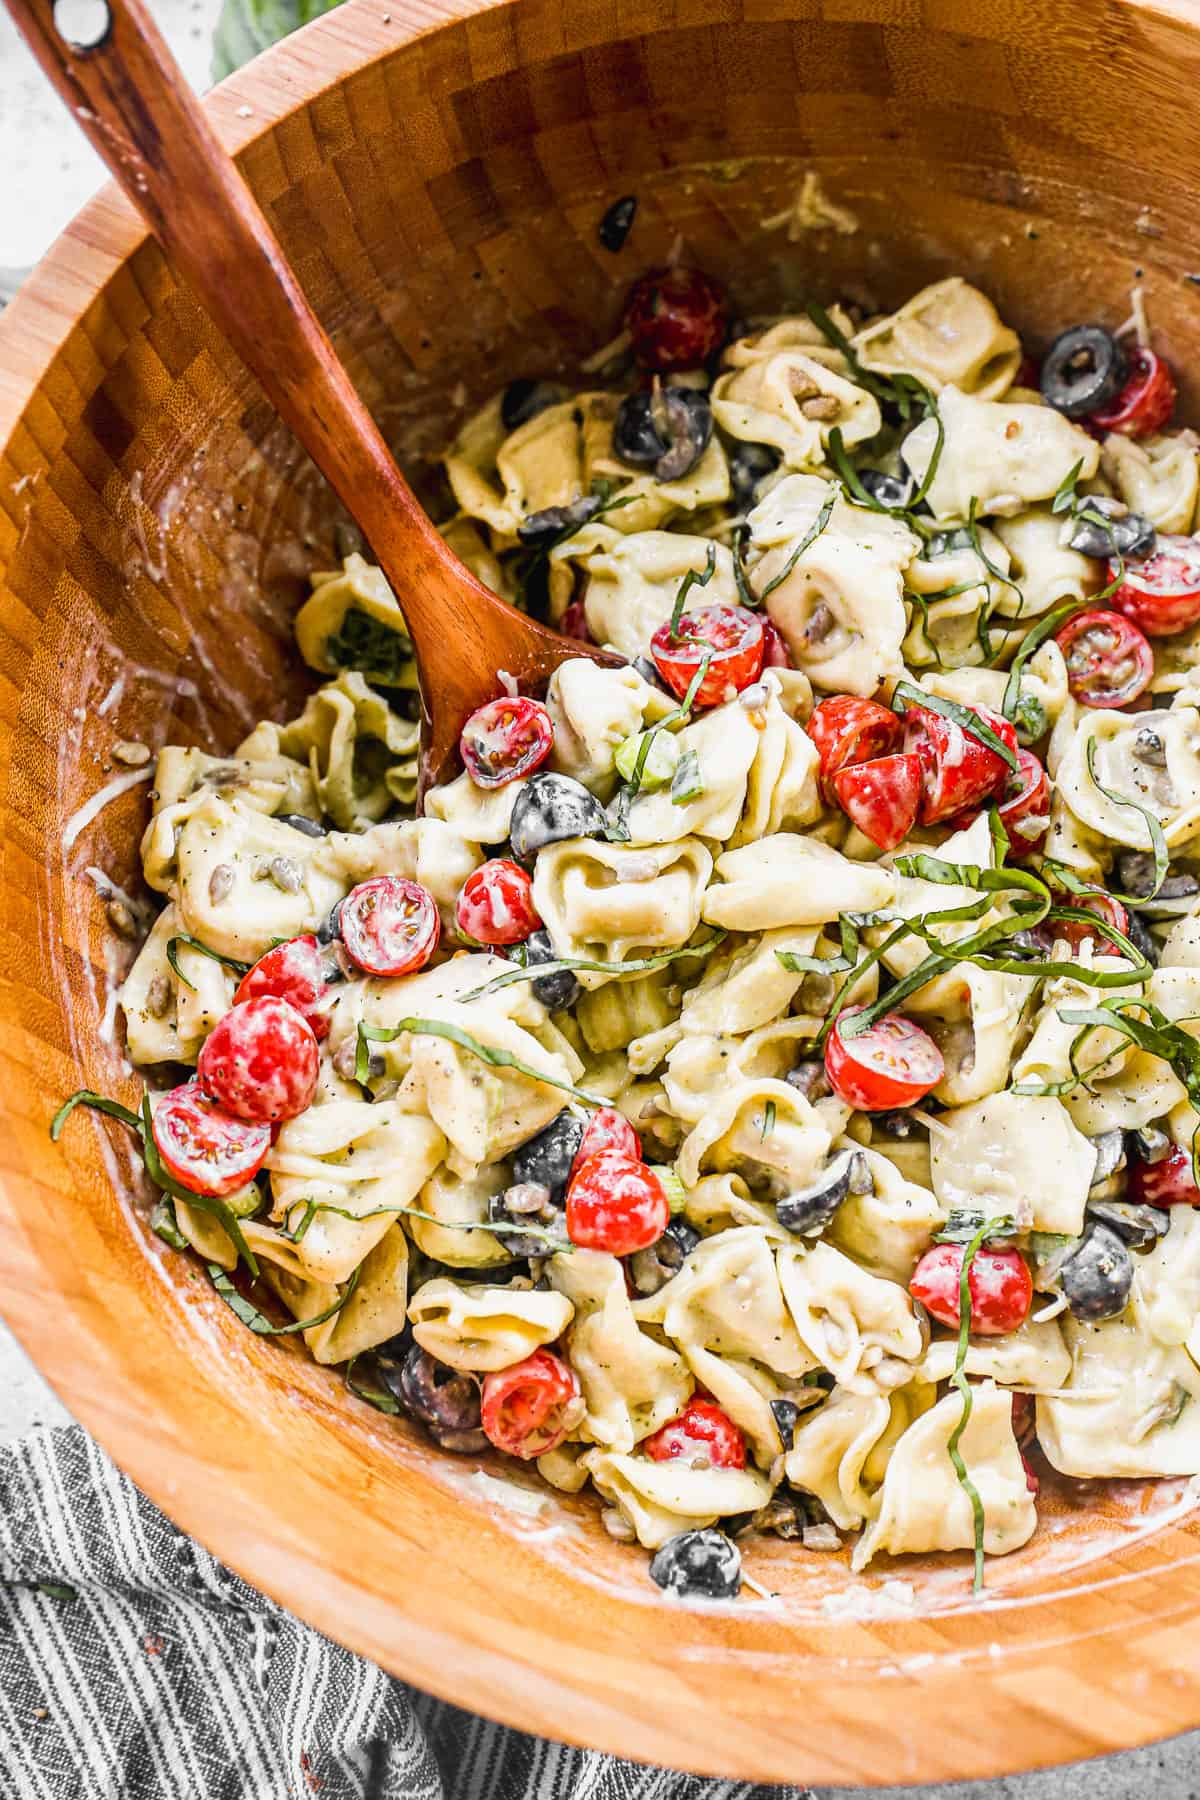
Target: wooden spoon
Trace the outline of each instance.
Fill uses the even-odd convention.
[[[78,9],[52,0],[7,0],[8,8],[55,86],[130,200],[358,524],[401,604],[415,647],[420,676],[422,715],[421,792],[450,770],[465,718],[499,691],[498,671],[507,671],[525,691],[541,688],[560,662],[581,655],[612,667],[621,657],[561,636],[514,609],[485,587],[454,554],[416,500],[320,323],[263,212],[218,138],[141,0],[90,0],[102,35],[88,47],[68,42],[55,22]]]

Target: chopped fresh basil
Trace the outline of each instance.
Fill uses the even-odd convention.
[[[434,1036],[452,1043],[473,1055],[490,1067],[509,1068],[535,1082],[567,1093],[593,1107],[602,1107],[608,1104],[605,1100],[528,1064],[504,1049],[484,1045],[468,1033],[447,1021],[411,1017],[400,1020],[395,1027],[376,1027],[359,1023],[355,1078],[364,1085],[369,1075],[369,1042],[389,1042],[406,1032],[414,1036]],[[543,975],[549,965],[541,965],[536,972]]]
[[[685,573],[677,590],[670,620],[669,634],[672,639],[676,638],[686,599],[693,587],[707,588],[717,568],[716,545],[710,541],[708,545],[706,563],[703,572],[690,567]]]
[[[313,1317],[281,1326],[275,1325],[249,1300],[238,1291],[228,1274],[215,1264],[208,1264],[207,1271],[214,1288],[225,1303],[248,1328],[258,1336],[283,1336],[301,1333],[326,1322],[344,1308],[357,1288],[360,1271],[355,1269],[336,1302]]]
[[[674,805],[683,805],[701,797],[705,791],[705,781],[698,754],[695,749],[687,749],[679,759],[671,780],[670,798]]]
[[[789,576],[799,559],[819,537],[827,526],[837,500],[841,493],[840,484],[834,483],[812,524],[792,552],[784,566],[766,585],[758,595],[759,605],[764,604],[767,599]]]
[[[1153,899],[1158,893],[1168,873],[1169,855],[1161,823],[1155,813],[1135,800],[1107,788],[1100,781],[1095,770],[1096,740],[1094,733],[1087,738],[1086,763],[1089,777],[1102,796],[1112,804],[1135,811],[1140,814],[1146,826],[1154,857],[1154,885],[1150,892],[1141,896],[1119,896],[1124,899],[1134,898],[1140,903]]]
[[[166,946],[166,958],[178,981],[193,991],[195,986],[182,972],[177,959],[178,947],[182,945],[198,952],[229,969],[240,976],[247,973],[251,965],[219,953],[189,934],[180,932],[168,939]]]
[[[723,929],[714,929],[713,934],[697,945],[685,945],[621,963],[590,959],[564,958],[506,971],[480,987],[462,996],[464,1002],[480,998],[521,980],[530,980],[562,970],[578,970],[615,976],[651,972],[681,958],[705,956],[717,947],[727,934]]]

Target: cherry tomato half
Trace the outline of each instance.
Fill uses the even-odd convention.
[[[634,1162],[640,1162],[642,1157],[641,1141],[626,1117],[614,1108],[602,1107],[590,1114],[573,1165],[577,1167],[602,1152],[613,1151]]]
[[[680,1414],[642,1442],[641,1451],[658,1462],[675,1460],[704,1461],[714,1467],[744,1468],[746,1461],[745,1439],[742,1432],[720,1406],[705,1398],[695,1395]]]
[[[539,1349],[521,1362],[486,1376],[482,1384],[481,1423],[485,1435],[499,1450],[529,1461],[557,1447],[582,1414],[580,1387],[575,1373],[562,1359],[545,1349]]]
[[[565,610],[558,627],[562,635],[587,643],[595,642],[589,627],[583,602],[573,601]]]
[[[630,335],[634,356],[643,367],[661,372],[698,367],[716,353],[726,340],[728,319],[725,296],[721,285],[699,270],[682,267],[650,270],[634,283],[626,299],[623,322]]]
[[[1050,808],[1050,790],[1045,768],[1034,753],[1024,748],[1018,748],[1019,768],[1017,774],[1011,774],[997,813],[1010,839],[1010,857],[1015,860],[1026,858],[1042,848],[1048,831]]]
[[[509,945],[522,941],[543,924],[532,899],[533,883],[528,873],[510,859],[492,859],[471,873],[459,894],[456,904],[456,921],[461,934],[475,942],[495,946]]]
[[[1088,415],[1084,423],[1095,433],[1115,432],[1135,438],[1150,435],[1167,423],[1174,408],[1177,391],[1174,376],[1169,364],[1148,347],[1140,346],[1129,355],[1129,373],[1123,387],[1108,406]]]
[[[778,629],[770,619],[763,618],[763,641],[764,645],[763,668],[779,667],[790,668],[794,666],[786,645]]]
[[[259,1170],[272,1144],[271,1127],[264,1123],[248,1123],[228,1115],[193,1079],[166,1094],[153,1108],[152,1128],[155,1144],[167,1174],[188,1191],[203,1196],[224,1197],[249,1182]]]
[[[978,1335],[1002,1335],[1015,1331],[1028,1315],[1033,1297],[1032,1277],[1024,1260],[1016,1250],[993,1250],[983,1245],[975,1253],[967,1279],[971,1303],[970,1331]],[[960,1322],[960,1287],[965,1246],[960,1244],[936,1244],[922,1255],[909,1282],[909,1291],[937,1321],[957,1329]]]
[[[1154,1163],[1135,1161],[1131,1163],[1128,1179],[1128,1197],[1130,1201],[1165,1208],[1177,1204],[1200,1205],[1200,1191],[1194,1182],[1191,1151],[1182,1146],[1173,1146],[1164,1158]]]
[[[318,1077],[319,1051],[316,1036],[304,1018],[287,1002],[269,994],[237,1004],[216,1024],[201,1049],[197,1064],[197,1079],[207,1094],[231,1116],[256,1123],[269,1123],[294,1118],[310,1105]]]
[[[612,1149],[575,1163],[566,1197],[566,1226],[571,1242],[582,1248],[598,1250],[620,1257],[647,1248],[661,1237],[670,1219],[669,1202],[660,1181],[648,1166]]]
[[[1093,944],[1100,954],[1124,955],[1123,948],[1103,932],[1101,925],[1093,926],[1081,920],[1047,919],[1035,928],[1034,936],[1040,945],[1048,951],[1056,939],[1064,940],[1076,951],[1085,942]],[[1114,897],[1101,890],[1084,895],[1064,894],[1054,896],[1058,903],[1081,909],[1127,934],[1129,921],[1125,907]]]
[[[472,782],[484,789],[498,788],[534,771],[547,759],[553,742],[553,724],[545,705],[522,696],[501,696],[477,709],[467,720],[460,737],[460,755]]]
[[[849,695],[839,695],[822,700],[814,709],[805,728],[818,750],[822,785],[828,798],[832,791],[830,784],[834,775],[847,766],[884,757],[899,749],[903,733],[902,723],[895,713],[873,701]]]
[[[682,615],[674,637],[667,621],[651,638],[650,654],[661,677],[680,700],[684,697],[705,655],[711,659],[695,696],[693,707],[713,707],[727,700],[757,680],[763,667],[764,637],[762,618],[741,607],[710,606]]]
[[[433,896],[419,883],[394,875],[382,875],[357,885],[348,895],[340,908],[340,929],[345,948],[356,965],[372,976],[399,976],[423,968],[436,949],[440,934],[440,917]]]
[[[915,824],[922,792],[922,769],[919,757],[912,753],[894,755],[854,764],[840,770],[833,776],[831,785],[838,803],[861,832],[882,851],[892,851],[904,840]]]
[[[979,737],[950,718],[930,708],[912,704],[904,714],[904,750],[920,756],[924,783],[920,814],[921,824],[939,823],[1002,792],[1012,772],[1011,766]],[[1015,756],[1017,745],[1015,729],[1009,720],[987,708],[968,709],[976,713]]]
[[[1013,1432],[1019,1447],[1023,1450],[1027,1448],[1036,1434],[1036,1403],[1033,1393],[1022,1391],[1015,1391],[1012,1395],[1012,1424]]]
[[[331,1027],[327,1001],[331,990],[327,981],[321,949],[315,934],[305,934],[273,947],[243,977],[234,995],[235,1005],[267,995],[286,1001],[305,1019],[318,1039],[325,1037]]]
[[[863,1008],[847,1008],[831,1028],[825,1047],[825,1070],[828,1081],[838,1097],[858,1111],[884,1111],[915,1104],[941,1080],[945,1072],[942,1052],[927,1032],[900,1013],[888,1014],[858,1036],[843,1037],[841,1023]]]
[[[1200,541],[1195,537],[1159,535],[1157,553],[1137,565],[1126,565],[1122,582],[1110,598],[1110,604],[1149,637],[1166,637],[1200,622]],[[1121,573],[1119,564],[1109,563],[1110,582]]]
[[[1150,686],[1154,672],[1153,650],[1140,628],[1118,612],[1098,608],[1083,611],[1068,620],[1054,636],[1065,658],[1070,693],[1083,704],[1095,708],[1120,708],[1132,703]]]

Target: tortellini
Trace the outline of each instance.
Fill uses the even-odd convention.
[[[1096,1149],[1075,1126],[1060,1099],[1002,1092],[955,1110],[940,1120],[931,1140],[931,1173],[934,1192],[945,1207],[988,1217],[1011,1217],[1017,1228],[1077,1236],[1082,1229],[1084,1210],[1096,1162]],[[1046,1179],[1047,1170],[1054,1170],[1053,1182]]]
[[[1047,507],[1035,507],[996,522],[996,534],[1007,551],[1007,569],[1014,586],[1002,588],[995,599],[998,613],[1023,620],[1037,617],[1069,601],[1081,601],[1100,589],[1103,581],[1100,564],[1072,549],[1066,540],[1073,526]]]
[[[633,1310],[640,1321],[659,1325],[668,1338],[686,1348],[697,1347],[723,1356],[746,1357],[783,1376],[802,1376],[818,1366],[817,1360],[802,1342],[784,1301],[771,1244],[762,1229],[750,1225],[719,1233],[693,1250],[680,1271],[655,1297],[635,1302]]]
[[[624,741],[639,731],[651,692],[642,676],[633,668],[605,669],[584,660],[573,660],[560,665],[551,678],[545,702],[554,728],[553,766],[607,798],[615,786],[614,755]]]
[[[312,595],[297,615],[294,627],[299,650],[310,667],[327,675],[353,669],[378,685],[416,690],[417,681],[412,642],[401,610],[385,576],[358,553],[349,554],[342,569],[312,575]]]
[[[830,1244],[819,1242],[810,1248],[786,1247],[778,1252],[780,1282],[799,1336],[817,1364],[828,1369],[843,1388],[852,1393],[884,1391],[907,1384],[924,1349],[924,1337],[905,1288],[863,1268]]]
[[[685,612],[706,605],[738,605],[738,593],[730,550],[710,539],[673,532],[645,529],[627,537],[604,523],[586,529],[549,553],[552,571],[577,564],[585,576],[583,605],[592,637],[631,658],[640,654],[656,630],[670,619],[679,589],[687,575],[704,576],[711,555],[714,559],[713,571],[705,586],[694,585],[685,598]]]
[[[534,901],[559,955],[620,963],[654,951],[686,944],[698,925],[705,886],[712,869],[712,853],[696,838],[686,838],[668,845],[636,848],[589,839],[572,839],[553,844],[539,854],[534,879]]]
[[[683,1357],[641,1330],[627,1293],[622,1265],[615,1257],[593,1251],[579,1250],[553,1258],[547,1271],[554,1290],[571,1304],[574,1320],[567,1345],[587,1405],[582,1430],[587,1440],[625,1453],[682,1410],[694,1383]]]
[[[1088,480],[1098,472],[1101,447],[1088,434],[1048,406],[981,398],[963,392],[952,383],[942,388],[937,407],[945,439],[926,495],[938,518],[966,520],[974,507],[979,515],[1013,516],[1033,502],[1051,499],[1078,463],[1078,479]],[[909,470],[920,482],[928,476],[939,436],[932,417],[915,427],[902,442],[901,453]]]
[[[936,392],[951,383],[960,391],[989,401],[999,398],[1013,382],[1022,356],[1017,334],[1003,324],[989,298],[957,275],[923,288],[895,313],[871,322],[854,336],[853,345],[861,366],[875,373],[913,375]]]
[[[725,852],[715,861],[720,884],[710,888],[702,901],[702,915],[707,923],[741,931],[772,930],[789,926],[821,925],[837,918],[840,912],[871,912],[887,906],[895,894],[895,876],[887,869],[853,861],[816,839],[781,832],[768,839]]]
[[[877,400],[866,390],[801,347],[792,346],[754,355],[754,359],[719,375],[712,394],[714,418],[730,436],[777,448],[788,467],[804,469],[822,464],[832,429],[840,429],[844,443],[852,445],[873,437],[881,427],[881,414]]]
[[[524,1359],[536,1349],[559,1338],[574,1316],[570,1301],[560,1293],[476,1283],[469,1286],[442,1276],[424,1283],[413,1295],[407,1311],[416,1341],[440,1361],[456,1369],[478,1373],[501,1370]]]
[[[1057,793],[1083,827],[1112,843],[1140,849],[1153,848],[1145,811],[1157,818],[1169,849],[1185,844],[1200,833],[1200,709],[1188,703],[1171,709],[1135,713],[1086,711],[1081,716],[1055,774]]]
[[[1200,492],[1200,442],[1192,431],[1134,438],[1110,432],[1102,443],[1101,470],[1130,509],[1149,519],[1160,533],[1189,535],[1193,529]]]

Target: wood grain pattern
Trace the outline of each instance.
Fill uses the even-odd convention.
[[[534,1520],[506,1510],[454,1460],[362,1407],[300,1353],[256,1340],[149,1234],[126,1146],[106,1125],[78,1118],[58,1151],[45,1136],[55,1104],[80,1082],[129,1096],[136,1086],[101,1031],[112,942],[87,867],[134,888],[143,796],[126,793],[62,852],[62,823],[107,779],[114,738],[233,742],[256,716],[287,717],[301,688],[286,629],[308,569],[330,559],[337,504],[129,207],[110,190],[76,220],[0,327],[0,1307],[64,1398],[146,1491],[239,1572],[329,1633],[427,1688],[531,1729],[693,1769],[779,1780],[887,1783],[997,1774],[1129,1745],[1200,1723],[1200,1533],[1186,1517],[1155,1525],[1153,1490],[1051,1495],[1044,1526],[1026,1551],[989,1567],[989,1603],[970,1606],[961,1561],[928,1558],[869,1577],[874,1618],[836,1612],[845,1568],[780,1543],[753,1549],[748,1572],[781,1598],[699,1613],[662,1605],[637,1553],[609,1541],[588,1502],[555,1500]],[[584,7],[570,0],[353,0],[237,77],[207,103],[417,493],[430,493],[426,462],[469,408],[509,375],[569,372],[613,329],[626,283],[675,242],[727,281],[743,312],[809,293],[894,303],[937,274],[972,273],[1035,344],[1079,312],[1120,320],[1139,269],[1158,336],[1184,371],[1183,417],[1200,419],[1187,353],[1197,325],[1200,240],[1193,121],[1200,48],[1198,9],[1090,0],[672,0]],[[855,235],[766,229],[811,167],[861,224]],[[619,257],[599,248],[595,225],[608,202],[636,190],[636,229]],[[897,1606],[888,1577],[912,1583],[914,1606]]]

